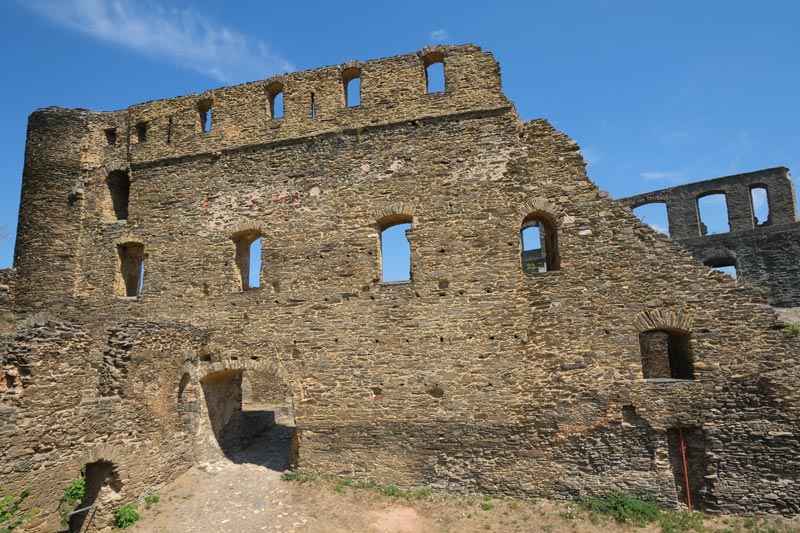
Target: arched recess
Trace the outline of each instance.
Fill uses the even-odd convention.
[[[738,270],[738,263],[735,253],[728,249],[720,246],[716,246],[709,248],[694,252],[704,265],[713,270],[720,272],[729,276],[738,282],[740,278]]]
[[[557,206],[552,201],[539,197],[525,203],[520,212],[522,218],[520,229],[520,260],[523,273],[530,275],[542,272],[555,271],[561,269],[561,253],[559,248],[558,229],[561,213]]]
[[[694,360],[691,343],[692,319],[680,311],[666,310],[651,310],[641,313],[636,320],[636,326],[639,333],[639,341],[642,364],[642,374],[645,379],[672,379],[689,380],[694,379]]]
[[[412,280],[411,246],[407,236],[414,224],[414,218],[409,206],[398,204],[375,214],[375,225],[379,235],[379,253],[381,273],[381,280],[385,282],[400,282]]]
[[[223,455],[234,461],[258,464],[279,471],[297,464],[297,451],[298,433],[294,413],[295,390],[283,365],[278,362],[262,362],[251,360],[226,360],[222,362],[198,364],[195,381],[191,376],[185,392],[195,382],[198,386],[198,427],[196,444],[199,458],[209,459]],[[264,402],[246,402],[244,386],[249,378],[251,388],[271,381],[287,392],[287,396]]]
[[[230,237],[234,245],[234,258],[236,287],[240,292],[260,288],[262,264],[261,240],[264,234],[261,224],[254,222],[249,222],[238,225],[231,230]]]
[[[112,525],[115,508],[118,504],[123,495],[123,482],[126,478],[122,475],[120,466],[122,454],[112,446],[105,445],[91,449],[83,458],[80,474],[85,480],[84,496],[75,506],[74,511],[86,509],[69,517],[69,533],[84,531],[84,526],[90,524],[94,529]]]

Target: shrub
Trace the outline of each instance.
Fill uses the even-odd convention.
[[[79,478],[75,479],[65,491],[59,504],[58,511],[61,516],[61,525],[65,526],[69,526],[69,518],[68,514],[73,510],[78,502],[82,501],[85,496],[85,476],[80,476]]]
[[[660,510],[655,503],[648,501],[631,498],[619,491],[613,491],[601,497],[586,497],[581,500],[581,507],[600,516],[612,518],[621,523],[630,523],[639,526],[643,526],[659,518]]]
[[[144,501],[145,503],[145,509],[150,509],[151,506],[160,501],[160,494],[157,492],[146,496]]]
[[[786,329],[787,335],[792,336],[792,337],[800,335],[800,325],[793,323],[789,323]]]
[[[114,519],[114,527],[121,529],[127,528],[131,526],[141,518],[137,511],[138,504],[134,502],[130,504],[121,506],[116,509]]]
[[[38,513],[38,509],[32,508],[20,513],[19,512],[20,507],[24,501],[31,494],[31,489],[27,488],[18,495],[10,494],[0,497],[0,533],[10,533],[18,527],[26,520]]]
[[[679,511],[671,510],[661,514],[659,521],[662,533],[685,533],[693,531],[698,532],[704,531],[703,526],[703,521],[705,517],[704,513],[689,511]]]

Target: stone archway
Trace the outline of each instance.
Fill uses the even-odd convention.
[[[215,363],[201,363],[196,371],[197,411],[197,458],[202,461],[217,460],[223,457],[238,463],[253,463],[275,470],[282,471],[297,464],[296,449],[298,440],[293,405],[294,394],[285,368],[279,363],[264,363],[252,360],[248,361],[229,360]]]

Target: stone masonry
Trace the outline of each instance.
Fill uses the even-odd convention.
[[[294,460],[300,469],[392,483],[567,500],[614,489],[653,496],[667,508],[685,504],[687,484],[695,506],[712,512],[797,514],[800,509],[800,355],[800,343],[759,293],[703,266],[683,246],[658,235],[590,181],[577,144],[543,120],[522,122],[501,89],[499,66],[491,54],[469,45],[433,47],[399,57],[329,67],[108,112],[47,108],[32,113],[29,123],[15,261],[13,300],[14,331],[5,335],[0,392],[0,485],[10,491],[34,488],[29,502],[43,511],[30,524],[31,531],[57,530],[59,498],[83,471],[99,506],[90,528],[105,528],[115,505],[141,499],[191,466],[224,455],[224,442],[240,431],[243,376],[268,376],[285,385],[293,401],[298,434]],[[381,233],[396,223],[410,223],[410,281],[382,282]],[[543,240],[537,268],[523,272],[521,229],[537,225]],[[248,278],[249,244],[262,239],[260,286]],[[445,91],[427,92],[426,66],[444,63]],[[360,77],[361,105],[347,107],[346,83]],[[682,438],[690,476],[683,479]]]
[[[713,179],[646,193],[619,200],[632,208],[654,203],[664,203],[667,209],[670,236],[689,249],[698,260],[708,266],[735,266],[738,280],[763,289],[770,304],[785,308],[800,307],[800,223],[797,219],[795,195],[788,168],[773,168],[737,175]],[[730,231],[726,233],[706,235],[698,211],[698,199],[711,194],[724,194],[726,202]],[[755,217],[751,192],[755,187],[766,190],[769,216],[764,221]]]

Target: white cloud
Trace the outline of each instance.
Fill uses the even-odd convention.
[[[447,30],[443,29],[436,29],[430,33],[428,37],[430,42],[441,43],[447,41],[449,37]]]
[[[668,235],[668,228],[664,226],[655,223],[651,223],[649,224],[648,224],[652,229],[659,233],[664,235]]]
[[[658,171],[644,172],[639,175],[647,181],[662,180],[673,181],[682,179],[685,173],[685,170],[679,170],[677,171]]]
[[[60,25],[86,34],[98,40],[118,44],[159,60],[164,60],[201,73],[222,82],[231,83],[263,78],[276,73],[294,70],[290,63],[263,43],[223,26],[213,23],[193,9],[164,8],[149,1],[139,2],[132,0],[35,0],[22,4],[38,14]]]

